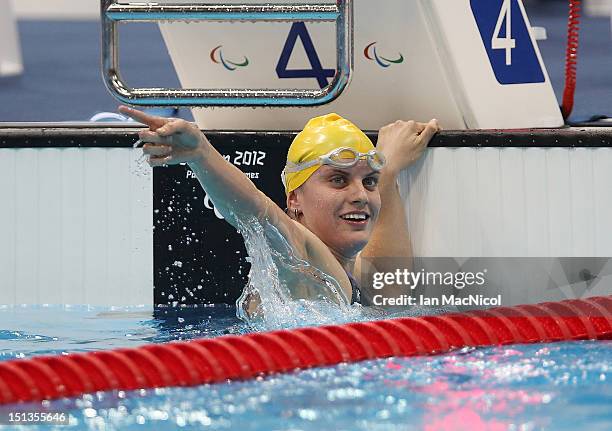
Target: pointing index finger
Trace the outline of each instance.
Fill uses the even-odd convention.
[[[122,105],[118,107],[118,111],[132,118],[136,121],[144,124],[148,126],[153,131],[154,131],[166,124],[168,120],[164,118],[160,117],[152,116],[141,111]]]

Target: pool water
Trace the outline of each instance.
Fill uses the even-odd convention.
[[[0,305],[0,360],[24,358],[36,355],[91,351],[95,350],[126,347],[134,347],[145,344],[249,332],[248,326],[236,317],[235,308],[227,305],[221,305],[177,308],[107,307],[56,305],[38,306],[34,305],[22,306]]]
[[[184,429],[261,430],[505,430],[612,430],[612,342],[584,342],[508,346],[477,349],[467,348],[447,354],[428,357],[394,358],[306,370],[289,374],[261,377],[253,381],[240,381],[186,388],[169,388],[128,392],[114,391],[46,403],[50,409],[70,412],[70,424],[55,429],[128,430],[143,429],[166,430]],[[249,332],[248,327],[235,317],[234,306],[214,306],[191,309],[164,309],[49,306],[8,306],[0,308],[0,359],[5,360],[43,354],[82,351],[119,347],[134,347],[142,344]],[[29,425],[23,429],[54,429]]]

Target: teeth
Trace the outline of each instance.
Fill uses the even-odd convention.
[[[345,219],[358,220],[364,220],[367,218],[365,214],[348,214],[342,217]]]

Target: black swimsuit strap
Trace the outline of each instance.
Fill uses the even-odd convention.
[[[351,304],[357,303],[361,304],[361,293],[360,289],[359,284],[356,279],[352,276],[352,274],[347,271],[347,275],[351,284],[352,295],[351,300]]]

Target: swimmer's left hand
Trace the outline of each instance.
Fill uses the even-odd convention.
[[[397,121],[381,128],[378,137],[377,148],[383,153],[387,160],[387,163],[384,169],[393,174],[397,174],[402,170],[408,167],[420,158],[431,139],[441,129],[436,119],[433,119],[427,123],[423,123],[412,121]]]

